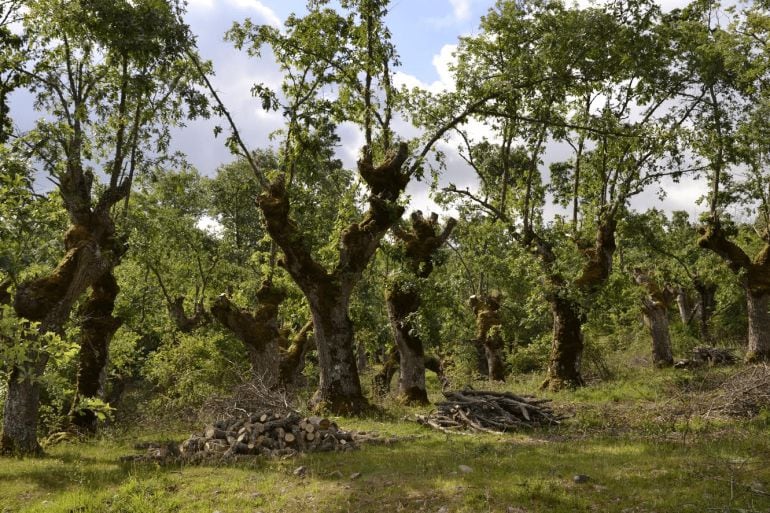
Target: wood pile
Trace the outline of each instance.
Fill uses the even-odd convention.
[[[441,431],[448,432],[474,431],[496,433],[515,431],[524,428],[540,427],[558,424],[567,417],[555,413],[548,404],[550,400],[537,398],[530,396],[520,396],[507,392],[476,391],[467,389],[462,391],[443,392],[447,400],[437,404],[438,409],[427,416],[417,416],[417,421],[422,424]]]
[[[674,364],[675,368],[695,368],[707,365],[731,365],[736,362],[736,358],[732,351],[723,348],[709,347],[697,347],[692,350],[691,358],[678,361]]]
[[[278,456],[291,455],[301,452],[341,451],[355,448],[354,433],[340,430],[337,424],[325,418],[315,416],[302,418],[297,412],[283,414],[267,411],[235,418],[218,421],[206,427],[202,433],[193,435],[179,446],[182,458],[198,458],[202,455],[217,455],[225,457],[237,455],[251,455]]]

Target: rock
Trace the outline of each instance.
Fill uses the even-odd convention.
[[[304,466],[300,466],[293,470],[293,475],[300,477],[304,477],[307,473],[307,468]]]
[[[449,511],[448,507],[444,506],[443,506],[436,512],[439,513],[448,513]]]
[[[473,471],[474,470],[470,467],[466,465],[459,465],[458,467],[461,473],[469,473]]]
[[[360,472],[356,472],[350,475],[350,480],[355,480],[361,477],[362,474]]]
[[[586,483],[590,480],[590,477],[586,475],[582,474],[577,474],[573,476],[573,482],[577,484],[581,484]]]

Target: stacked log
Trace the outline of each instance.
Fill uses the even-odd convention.
[[[221,420],[207,426],[202,433],[194,435],[180,444],[180,455],[186,459],[212,455],[227,457],[238,455],[282,456],[305,452],[341,451],[355,448],[354,433],[340,430],[337,424],[326,418],[314,416],[304,418],[295,412],[283,414],[266,411],[235,418]]]
[[[501,433],[514,431],[526,428],[548,426],[558,424],[567,417],[557,414],[547,405],[551,401],[530,396],[521,396],[506,392],[465,390],[452,392],[443,392],[448,401],[438,403],[438,409],[427,416],[417,416],[417,422],[440,431],[449,432],[476,431],[480,432]]]

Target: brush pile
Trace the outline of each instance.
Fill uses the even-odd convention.
[[[462,391],[443,392],[447,400],[439,403],[437,410],[426,416],[417,416],[417,421],[422,424],[444,432],[476,431],[494,433],[510,432],[525,428],[540,427],[558,424],[567,417],[557,414],[547,405],[551,401],[530,396],[520,396],[506,392],[475,391],[466,389]]]
[[[764,409],[770,409],[770,367],[766,364],[759,364],[750,366],[729,378],[722,386],[715,404],[710,413],[713,412],[730,416],[747,418],[754,417]]]
[[[692,350],[690,359],[681,360],[675,363],[675,368],[694,368],[701,367],[705,365],[731,365],[736,362],[736,358],[732,351],[723,348],[709,347],[697,347]]]

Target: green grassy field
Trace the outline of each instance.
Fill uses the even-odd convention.
[[[574,416],[563,425],[551,429],[505,435],[446,435],[428,430],[404,418],[419,411],[387,403],[384,415],[367,419],[337,419],[343,429],[376,431],[382,434],[418,436],[389,446],[371,445],[352,452],[305,455],[281,460],[260,459],[228,465],[164,466],[118,462],[119,456],[137,452],[130,447],[138,440],[179,440],[202,426],[190,425],[187,432],[177,426],[172,432],[133,432],[103,435],[100,440],[56,445],[41,459],[0,459],[0,512],[199,512],[203,513],[310,512],[661,512],[770,512],[770,416],[765,412],[751,420],[734,420],[702,415],[725,371],[640,371],[623,379],[553,396],[555,407]],[[536,376],[497,388],[534,392]],[[587,483],[574,483],[574,475],[588,475]],[[299,465],[308,468],[304,477],[293,474]],[[473,469],[463,473],[460,464]]]

